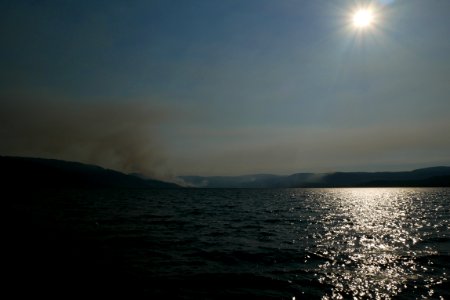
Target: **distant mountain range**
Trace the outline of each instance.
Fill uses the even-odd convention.
[[[298,173],[284,176],[267,174],[236,176],[183,176],[179,177],[187,187],[196,188],[289,188],[306,187],[310,188],[319,187],[450,187],[450,167],[441,167],[426,168],[403,172],[345,172],[323,173]],[[46,188],[51,187],[64,188],[68,187],[81,188],[182,188],[176,184],[148,178],[139,174],[126,174],[97,166],[75,162],[52,159],[0,156],[0,184],[4,187],[17,187],[22,188],[35,187]]]
[[[27,188],[31,187],[38,188],[120,188],[176,188],[181,187],[175,184],[152,179],[148,179],[141,176],[129,175],[116,171],[102,168],[102,167],[75,162],[66,161],[51,159],[0,156],[0,185],[6,187],[12,187]]]
[[[210,177],[194,176],[183,176],[179,177],[190,187],[217,188],[286,188],[309,187],[450,187],[450,167],[432,167],[403,172],[345,172],[323,173],[300,173],[284,176],[267,174],[236,176],[214,176]]]

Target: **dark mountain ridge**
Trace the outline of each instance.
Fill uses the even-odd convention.
[[[286,188],[309,187],[450,187],[450,167],[440,166],[400,172],[345,172],[323,173],[298,173],[290,175],[282,175],[262,174],[235,176],[180,176],[187,186],[201,188]],[[20,157],[0,156],[0,182],[5,187],[33,187],[48,188],[55,187],[59,188],[74,187],[93,188],[97,187],[106,188],[180,188],[177,184],[147,178],[139,174],[127,174],[93,165],[74,162],[51,159]]]
[[[286,188],[309,187],[416,187],[450,187],[450,167],[441,166],[419,169],[411,171],[393,172],[345,172],[323,173],[298,173],[285,176],[269,175],[223,176],[201,177],[203,176],[182,176],[180,177],[187,185],[195,187],[214,188]]]
[[[175,184],[152,179],[145,179],[97,166],[74,162],[52,159],[21,157],[0,156],[0,181],[3,186],[10,187],[64,188],[110,188],[114,187],[123,188],[176,188],[180,186]]]

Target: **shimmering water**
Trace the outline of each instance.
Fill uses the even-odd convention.
[[[64,255],[56,255],[58,262],[52,268],[70,277],[77,285],[78,290],[95,286],[92,282],[103,276],[108,279],[97,290],[107,289],[157,299],[300,299],[450,299],[450,286],[448,282],[450,243],[450,189],[305,189],[259,190],[230,189],[204,190],[200,189],[139,191],[61,191],[42,194],[31,201],[15,204],[12,209],[25,220],[16,234],[24,236],[23,240],[35,239],[36,232],[47,232],[43,241],[51,249],[62,240]],[[69,260],[76,261],[61,269],[59,263]],[[55,256],[51,250],[47,258],[50,265]],[[26,234],[28,226],[34,227],[32,236]]]

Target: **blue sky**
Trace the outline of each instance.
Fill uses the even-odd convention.
[[[450,2],[443,0],[378,0],[372,1],[276,0],[66,1],[3,1],[0,5],[0,94],[2,102],[1,154],[50,157],[82,161],[128,171],[139,171],[162,177],[191,174],[206,175],[230,175],[256,173],[286,174],[305,171],[396,170],[435,165],[448,165],[450,161],[450,38]],[[373,5],[377,12],[375,27],[362,31],[351,27],[349,21],[356,7]]]

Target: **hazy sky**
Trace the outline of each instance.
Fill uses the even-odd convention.
[[[136,171],[159,177],[182,175],[231,175],[257,173],[285,174],[310,171],[395,170],[450,164],[450,1],[446,0],[309,0],[145,0],[140,1],[96,0],[3,0],[0,4],[0,154],[58,158],[93,163],[127,172]],[[374,26],[365,30],[357,30],[350,24],[352,10],[369,4],[375,8],[376,18]]]

